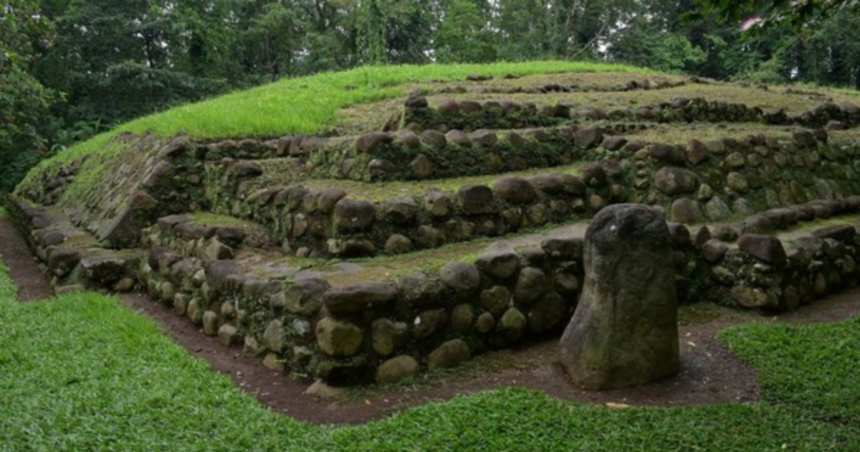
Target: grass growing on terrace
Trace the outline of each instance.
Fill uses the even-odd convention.
[[[144,117],[122,125],[110,132],[100,135],[61,154],[61,158],[69,158],[101,148],[112,137],[123,132],[141,134],[150,131],[161,136],[170,136],[181,131],[198,138],[246,137],[253,136],[278,136],[294,134],[322,134],[338,120],[338,110],[349,106],[377,101],[404,95],[404,90],[396,86],[413,82],[464,80],[470,73],[498,77],[510,74],[521,76],[535,74],[569,72],[627,72],[652,73],[647,70],[630,66],[580,62],[544,61],[545,62],[499,63],[484,65],[440,65],[368,67],[283,80],[248,90],[229,94],[210,100],[178,107],[164,112]]]
[[[93,450],[151,451],[237,450],[324,451],[500,451],[621,451],[854,451],[860,443],[860,318],[839,324],[805,327],[765,324],[740,327],[725,332],[721,338],[758,369],[764,392],[763,402],[708,407],[611,409],[599,406],[583,406],[554,400],[540,393],[517,389],[496,390],[421,407],[383,421],[356,427],[315,427],[273,414],[163,336],[151,322],[128,310],[118,300],[95,294],[76,294],[27,305],[14,303],[14,288],[0,265],[0,451],[70,451]]]

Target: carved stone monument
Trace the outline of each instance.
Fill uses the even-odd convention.
[[[676,290],[669,230],[663,214],[642,205],[622,204],[604,208],[594,219],[586,233],[584,262],[585,268],[585,283],[577,309],[560,342],[560,361],[574,383],[586,390],[601,390],[643,385],[675,375],[679,369],[679,357]]]

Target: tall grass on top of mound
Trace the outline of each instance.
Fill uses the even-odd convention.
[[[60,154],[59,158],[67,159],[99,149],[111,138],[122,132],[142,134],[148,131],[160,136],[169,136],[182,131],[196,138],[216,138],[310,134],[321,134],[336,121],[338,110],[353,105],[378,101],[405,94],[395,86],[413,82],[464,80],[469,75],[474,74],[498,77],[511,74],[519,76],[568,72],[627,72],[654,73],[648,70],[624,65],[612,65],[582,62],[544,61],[540,62],[446,65],[364,67],[342,72],[332,72],[283,80],[244,91],[236,92],[202,102],[181,106],[126,123],[109,132],[99,135]]]

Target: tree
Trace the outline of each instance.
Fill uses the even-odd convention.
[[[493,34],[487,27],[488,22],[482,9],[487,4],[481,5],[474,0],[451,0],[444,8],[444,12],[435,41],[435,55],[438,62],[443,63],[466,62],[478,63],[494,61],[497,57]]]
[[[229,86],[211,62],[221,58],[207,39],[217,33],[204,34],[201,20],[216,11],[217,3],[203,1],[178,4],[156,0],[71,0],[58,21],[57,31],[60,38],[45,57],[40,67],[39,76],[52,88],[67,93],[70,107],[64,114],[70,123],[81,121],[98,121],[105,126],[223,91]],[[197,7],[196,14],[188,12]]]
[[[362,63],[375,64],[417,64],[430,62],[431,39],[433,28],[432,0],[362,0],[356,5],[354,28],[356,32],[357,52]]]
[[[297,18],[293,12],[280,3],[271,3],[263,6],[261,15],[251,21],[248,29],[244,31],[241,40],[241,54],[244,60],[246,72],[257,75],[263,75],[272,82],[286,75],[294,73],[293,67],[300,43],[298,38],[303,34]]]
[[[812,21],[825,18],[847,9],[857,8],[857,2],[852,0],[767,0],[763,1],[753,0],[736,1],[732,0],[696,0],[700,7],[690,17],[695,20],[701,20],[709,12],[716,13],[718,17],[725,22],[738,23],[743,21],[742,28],[754,33],[762,29],[777,26],[786,26],[796,29],[801,28]]]
[[[53,30],[51,22],[39,15],[35,5],[26,0],[6,1],[5,8],[0,10],[0,54],[0,117],[3,123],[0,134],[0,191],[10,191],[24,175],[47,151],[48,136],[55,124],[49,110],[58,98],[56,93],[46,88],[29,73],[31,63],[40,51],[45,42],[50,40]]]

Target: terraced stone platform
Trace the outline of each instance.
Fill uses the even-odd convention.
[[[583,276],[581,243],[590,218],[609,203],[642,203],[663,211],[671,222],[676,278],[682,302],[712,301],[740,308],[767,311],[788,310],[857,284],[859,252],[856,227],[860,219],[860,111],[849,94],[742,86],[674,76],[562,74],[404,86],[400,99],[350,107],[327,136],[246,137],[221,140],[120,136],[104,151],[35,170],[9,200],[10,210],[61,291],[95,288],[145,291],[228,345],[237,345],[298,377],[342,384],[397,381],[428,369],[451,367],[479,353],[559,334],[575,309]]]

